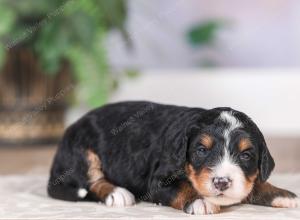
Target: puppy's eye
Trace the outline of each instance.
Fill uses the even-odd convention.
[[[247,161],[251,159],[251,155],[250,152],[242,152],[239,156],[240,159],[244,161]]]
[[[209,150],[205,147],[201,145],[197,147],[197,154],[201,156],[202,156],[207,154]]]

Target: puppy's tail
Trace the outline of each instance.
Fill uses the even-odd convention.
[[[51,183],[51,181],[50,180],[47,188],[48,194],[48,195],[56,199],[58,199],[68,201],[75,201],[86,200],[88,196],[88,190],[84,188],[78,188],[71,185],[67,185],[59,184],[56,185]]]

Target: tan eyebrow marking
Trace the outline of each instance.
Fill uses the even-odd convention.
[[[241,152],[248,149],[252,146],[252,144],[249,138],[243,138],[239,141],[239,145],[238,145],[240,152]]]
[[[202,134],[200,138],[200,143],[205,147],[209,149],[212,148],[213,144],[213,140],[212,136],[211,136],[207,134]]]

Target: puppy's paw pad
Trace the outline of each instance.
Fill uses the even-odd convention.
[[[205,200],[199,199],[197,199],[190,204],[189,204],[185,210],[186,213],[191,214],[199,215],[212,214],[219,213],[220,211],[220,207],[209,202]]]
[[[125,188],[117,187],[116,187],[113,192],[108,195],[105,200],[105,204],[108,206],[115,206],[119,207],[130,206],[134,204],[135,202],[135,198],[133,194],[126,189]]]
[[[283,208],[294,208],[299,207],[300,203],[299,199],[297,198],[282,197],[278,197],[273,200],[271,205],[274,207]]]

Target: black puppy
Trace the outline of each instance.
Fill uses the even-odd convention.
[[[147,102],[124,102],[104,106],[89,113],[67,129],[56,154],[51,171],[48,187],[49,195],[58,199],[74,201],[83,200],[91,200],[104,202],[107,206],[126,206],[134,204],[135,200],[152,202],[174,207],[191,214],[209,214],[219,212],[219,207],[243,202],[267,206],[280,207],[296,207],[298,202],[296,195],[288,191],[277,188],[266,182],[274,166],[274,162],[267,148],[263,135],[253,121],[243,113],[229,108],[217,108],[209,110],[158,104]]]

